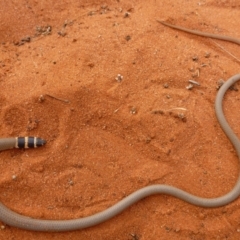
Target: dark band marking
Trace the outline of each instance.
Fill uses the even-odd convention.
[[[28,137],[28,139],[27,144],[28,148],[35,148],[36,147],[35,142],[35,138],[33,137]]]
[[[16,146],[14,147],[19,148],[25,148],[25,138],[23,137],[17,137],[16,140]]]
[[[42,146],[46,144],[46,141],[43,139],[36,137],[18,137],[17,136],[16,141],[15,147],[18,148],[36,148]]]

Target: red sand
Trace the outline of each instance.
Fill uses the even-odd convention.
[[[193,29],[240,37],[238,1],[211,0],[175,1],[138,1],[118,0],[62,1],[21,1],[0,1],[0,82],[1,136],[37,135],[49,141],[45,147],[34,150],[12,150],[1,152],[0,201],[18,213],[36,218],[55,219],[69,219],[87,216],[105,209],[139,188],[153,184],[167,184],[175,186],[202,197],[219,197],[232,189],[239,173],[239,165],[235,151],[216,120],[214,109],[217,83],[219,79],[226,79],[239,72],[239,62],[230,53],[240,60],[240,47],[234,44],[195,36],[162,26],[155,19],[165,20]],[[158,195],[144,199],[109,221],[88,229],[63,233],[42,233],[26,231],[7,226],[0,231],[0,239],[57,239],[118,239],[122,240],[151,239],[240,239],[240,199],[224,207],[213,209],[199,208],[167,195]],[[226,116],[234,131],[240,136],[239,118],[240,96],[237,91],[229,91],[224,102]],[[190,78],[202,83],[200,87],[195,87],[191,90],[185,89]],[[69,103],[47,96],[48,95],[71,101]],[[119,81],[115,79],[119,73],[124,78]]]

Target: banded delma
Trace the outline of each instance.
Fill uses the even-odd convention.
[[[14,148],[36,148],[42,146],[46,144],[46,142],[45,140],[38,137],[14,137],[12,138],[0,138],[0,151],[9,149]]]

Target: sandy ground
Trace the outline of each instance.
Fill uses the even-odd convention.
[[[0,201],[18,213],[36,218],[51,219],[72,219],[90,215],[105,209],[139,188],[153,184],[170,184],[199,196],[211,198],[221,196],[232,189],[239,173],[239,165],[235,151],[218,124],[214,110],[217,82],[221,79],[225,80],[239,72],[240,47],[234,44],[195,36],[168,28],[158,23],[156,19],[164,20],[193,29],[240,37],[239,18],[239,0],[201,0],[181,1],[156,0],[142,1],[118,0],[60,1],[32,0],[0,1],[0,100],[1,137],[37,135],[47,140],[47,146],[34,150],[12,150],[1,152]],[[135,240],[142,239],[240,239],[240,199],[226,206],[215,209],[199,208],[167,195],[155,195],[142,200],[107,222],[88,229],[63,233],[46,233],[25,231],[2,224],[0,239],[104,239]],[[234,131],[240,136],[239,118],[240,96],[237,91],[228,91],[224,103],[226,116]],[[191,90],[186,90],[189,78],[198,81],[202,85]]]

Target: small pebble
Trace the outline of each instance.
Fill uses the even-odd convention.
[[[217,87],[216,88],[217,90],[221,88],[220,87],[226,82],[222,79],[221,79],[217,81]]]
[[[29,36],[26,37],[21,39],[22,42],[30,42],[31,41],[31,37]]]
[[[69,185],[73,186],[74,184],[73,180],[69,180],[68,184],[69,182]]]
[[[115,79],[117,82],[121,82],[123,80],[123,76],[120,74],[119,73]]]
[[[16,175],[12,175],[12,179],[15,180],[16,180],[17,176]]]
[[[186,88],[187,90],[191,90],[193,88],[193,84],[190,83]]]
[[[205,53],[205,58],[209,58],[211,54],[208,52]]]
[[[44,95],[40,95],[39,99],[38,100],[39,102],[43,102],[45,100]]]
[[[194,61],[198,61],[198,57],[197,56],[193,56],[192,59]]]
[[[181,230],[180,227],[177,227],[175,230],[175,232],[179,232]]]
[[[127,12],[124,14],[124,18],[126,18],[130,16],[130,14],[131,13]]]
[[[133,106],[130,110],[130,113],[134,115],[135,114],[137,113],[137,109],[134,107]]]

